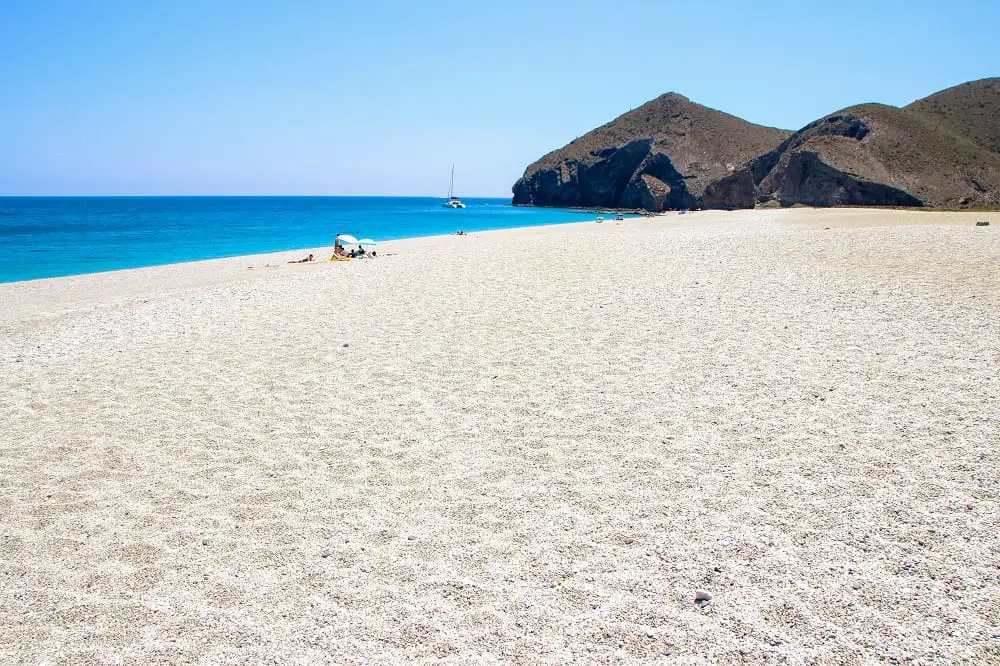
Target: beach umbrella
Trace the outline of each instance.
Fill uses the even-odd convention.
[[[340,244],[345,245],[355,245],[359,244],[358,240],[353,236],[345,234],[341,234],[336,237],[336,239]]]
[[[378,244],[373,240],[368,238],[367,238],[366,238],[358,240],[358,244],[364,246],[374,246]]]

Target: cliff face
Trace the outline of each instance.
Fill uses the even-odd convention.
[[[575,140],[563,148],[549,153],[527,168],[524,175],[513,187],[514,203],[547,206],[585,206],[658,210],[699,206],[709,184],[730,174],[740,165],[760,154],[775,148],[790,132],[754,125],[735,117],[691,102],[680,94],[668,93]]]
[[[513,188],[515,204],[641,208],[654,211],[682,207],[747,208],[771,201],[783,206],[798,204],[817,206],[850,205],[877,206],[1000,207],[1000,79],[986,79],[942,91],[902,109],[878,104],[858,105],[821,118],[794,133],[758,126],[696,104],[671,92],[547,155],[529,167]]]

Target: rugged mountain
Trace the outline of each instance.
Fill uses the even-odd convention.
[[[712,182],[723,178],[756,156],[774,149],[791,132],[752,124],[730,115],[699,105],[676,93],[668,93],[578,138],[565,147],[548,154],[527,168],[524,175],[514,186],[514,203],[547,206],[581,206],[654,209],[702,207],[706,187]],[[753,206],[753,193],[741,204]]]
[[[775,201],[784,206],[795,204],[819,206],[844,205],[957,207],[965,205],[1000,206],[1000,156],[967,139],[942,128],[924,115],[886,105],[866,104],[845,109],[808,125],[781,144],[778,149],[753,160],[747,169],[751,174],[758,203]]]
[[[1000,79],[985,79],[945,90],[901,108],[872,103],[854,106],[816,120],[794,134],[750,124],[668,93],[535,162],[514,187],[514,203],[641,208],[656,210],[680,207],[745,208],[760,204],[831,206],[836,205],[962,207],[1000,207]],[[755,145],[766,149],[751,155]]]

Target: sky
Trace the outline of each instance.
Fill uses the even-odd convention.
[[[863,101],[901,105],[964,81],[1000,75],[1000,53],[996,39],[1000,5],[996,0],[785,2],[670,0],[456,2],[187,0],[0,0],[0,195],[362,195],[445,196],[453,163],[458,196],[510,196],[510,187],[531,161],[668,90],[759,124],[796,129],[828,113]]]

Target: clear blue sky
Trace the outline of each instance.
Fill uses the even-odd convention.
[[[511,184],[534,158],[671,89],[750,121],[793,129],[844,106],[870,101],[900,105],[963,81],[1000,75],[1000,4],[997,0],[784,2],[666,0],[458,2],[316,1],[0,0],[0,194],[352,194],[445,195],[452,162],[457,165],[456,195],[509,197]]]

